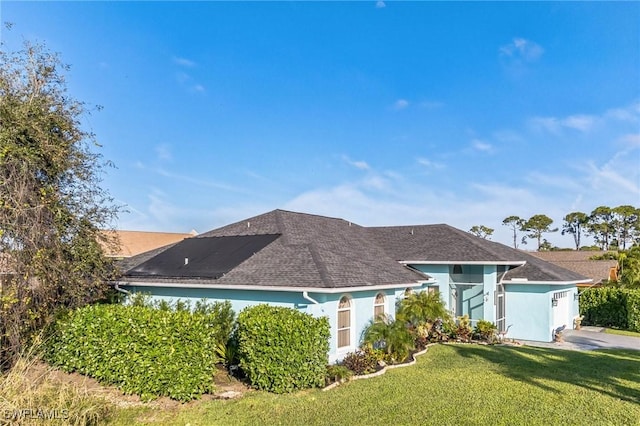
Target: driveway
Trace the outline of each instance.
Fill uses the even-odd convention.
[[[523,341],[524,345],[563,349],[578,350],[588,350],[612,348],[640,350],[640,337],[625,336],[605,333],[603,328],[586,326],[579,330],[566,330],[563,334],[563,342],[547,343],[541,342]]]

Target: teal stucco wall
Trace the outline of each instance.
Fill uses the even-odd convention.
[[[392,289],[388,290],[349,292],[331,294],[323,293],[308,293],[309,297],[317,302],[317,304],[303,298],[302,291],[294,292],[276,292],[272,291],[188,288],[123,286],[127,291],[147,293],[151,296],[152,300],[174,303],[178,300],[187,301],[193,305],[198,301],[204,299],[211,301],[222,301],[229,300],[236,314],[246,307],[265,303],[275,306],[293,308],[317,317],[326,316],[329,320],[331,328],[330,349],[328,356],[330,363],[342,358],[346,353],[354,351],[360,346],[360,340],[364,329],[374,317],[374,304],[377,293],[385,294],[385,313],[391,317],[395,317],[396,292]],[[339,300],[345,295],[351,297],[352,307],[351,345],[340,350],[337,347],[337,316]],[[404,294],[404,289],[400,292]]]
[[[548,342],[553,340],[553,330],[564,325],[569,329],[573,328],[573,320],[578,314],[578,303],[576,299],[577,289],[576,285],[550,285],[517,283],[517,284],[505,284],[506,298],[506,313],[507,325],[513,324],[507,337],[510,338]],[[563,299],[554,306],[553,302],[554,294],[563,293]]]

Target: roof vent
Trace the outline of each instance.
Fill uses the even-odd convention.
[[[188,265],[189,261],[189,259],[190,258],[186,257],[184,259],[184,265]]]
[[[247,222],[247,228],[250,228],[250,222]]]

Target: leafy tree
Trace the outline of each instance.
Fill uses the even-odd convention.
[[[106,289],[105,279],[113,272],[111,263],[104,257],[99,241],[101,237],[100,228],[111,222],[117,212],[108,194],[99,187],[100,175],[104,165],[99,155],[92,151],[96,144],[94,135],[82,129],[80,121],[86,109],[84,104],[73,99],[67,94],[63,72],[68,70],[56,54],[51,53],[42,46],[26,42],[22,50],[9,52],[0,44],[0,257],[4,264],[4,278],[0,286],[0,366],[9,366],[35,333],[50,321],[55,311],[61,307],[73,308],[104,297]]]
[[[619,283],[622,287],[629,288],[636,288],[640,289],[640,246],[635,246],[626,252],[620,252],[618,256],[619,266]]]
[[[613,221],[614,219],[612,209],[606,206],[599,206],[592,211],[589,217],[588,225],[587,226],[590,234],[592,234],[596,242],[602,250],[608,250],[612,239],[615,234]]]
[[[490,228],[483,225],[475,225],[468,231],[472,234],[478,237],[485,239],[490,239],[490,236],[493,234],[494,230],[493,228]]]
[[[580,212],[573,212],[568,214],[564,217],[564,221],[562,229],[562,235],[569,234],[573,235],[576,251],[580,249],[581,238],[584,227],[587,225],[589,217],[584,213]]]
[[[630,205],[622,205],[612,209],[613,219],[612,221],[619,247],[623,250],[626,250],[626,245],[628,241],[633,241],[634,235],[640,231],[640,209]]]
[[[518,235],[518,231],[522,231],[522,227],[525,223],[524,219],[523,219],[518,216],[513,215],[508,217],[503,220],[502,224],[510,227],[513,233],[513,247],[517,249],[518,248],[517,239]],[[526,244],[524,237],[522,242]]]
[[[553,229],[550,227],[554,220],[543,214],[538,214],[533,216],[522,225],[522,229],[527,232],[528,232],[527,237],[531,239],[535,239],[538,245],[536,249],[540,250],[542,245],[542,235],[545,233],[556,232],[559,230],[556,228]]]

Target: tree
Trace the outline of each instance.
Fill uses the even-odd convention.
[[[621,252],[618,257],[619,265],[619,283],[622,287],[629,288],[635,288],[640,289],[640,246],[635,246],[626,252]]]
[[[511,228],[513,232],[513,247],[517,249],[518,247],[517,240],[518,234],[517,236],[518,231],[522,231],[522,227],[525,222],[523,219],[518,216],[509,216],[503,220],[502,224]],[[525,242],[523,238],[523,244]]]
[[[612,221],[615,235],[619,246],[622,250],[626,250],[626,245],[628,241],[633,241],[634,237],[634,234],[640,231],[639,223],[640,217],[640,210],[630,205],[622,205],[612,209],[613,220]]]
[[[563,235],[567,234],[572,234],[576,248],[576,250],[580,250],[581,236],[584,228],[588,222],[588,217],[585,213],[579,212],[574,212],[567,214],[564,218],[564,222],[561,234]]]
[[[58,55],[48,52],[44,46],[26,42],[22,51],[9,52],[0,44],[0,255],[5,264],[4,279],[0,285],[0,366],[8,367],[37,331],[50,322],[57,309],[76,307],[103,298],[107,288],[106,280],[114,272],[111,263],[105,258],[99,241],[102,237],[99,229],[109,224],[118,212],[108,194],[100,188],[100,175],[104,165],[99,154],[92,151],[97,145],[94,135],[82,129],[80,120],[87,111],[84,104],[72,99],[67,93],[63,73],[69,69],[60,62]]]
[[[599,206],[591,212],[587,226],[590,234],[592,234],[596,243],[600,246],[602,250],[608,250],[612,239],[615,234],[613,221],[614,219],[612,209],[606,206]]]
[[[558,228],[551,229],[550,227],[554,220],[543,214],[538,214],[533,216],[523,224],[522,229],[526,232],[528,232],[527,237],[531,239],[535,239],[538,245],[537,248],[538,252],[541,248],[542,242],[542,236],[544,233],[557,232]]]
[[[483,225],[475,225],[468,231],[472,234],[478,237],[485,239],[490,239],[490,236],[493,234],[494,230],[493,228],[490,228]]]

